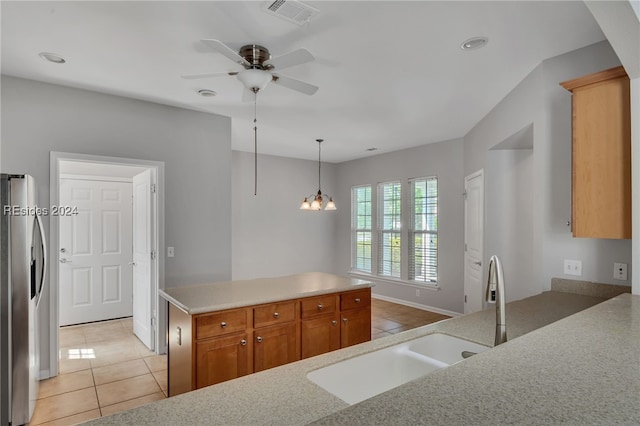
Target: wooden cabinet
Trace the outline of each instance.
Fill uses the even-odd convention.
[[[248,374],[250,371],[249,356],[247,344],[247,337],[246,333],[240,333],[229,336],[214,338],[196,342],[196,388],[200,388],[232,379]]]
[[[341,315],[341,347],[345,347],[371,340],[371,296],[370,291],[358,290],[340,295]]]
[[[288,363],[366,341],[371,339],[371,288],[350,291],[201,314],[191,315],[169,303],[169,380],[168,387],[170,397],[175,395]]]
[[[301,303],[301,354],[302,358],[306,358],[335,350],[340,348],[339,303],[339,295],[333,294],[304,299]]]
[[[628,77],[622,66],[561,83],[564,88],[572,92],[573,126],[572,163],[572,229],[574,237],[631,239],[631,161],[630,84]]]

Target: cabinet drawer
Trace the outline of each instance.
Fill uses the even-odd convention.
[[[301,315],[303,319],[321,315],[336,313],[336,295],[334,294],[323,296],[304,299],[301,302]]]
[[[225,311],[217,313],[209,314],[196,317],[196,339],[200,339],[217,336],[240,331],[244,331],[247,327],[247,313],[245,309],[240,309],[238,310]]]
[[[295,320],[295,302],[291,301],[292,302],[286,302],[267,305],[254,308],[254,328],[262,327],[280,323],[290,322]]]
[[[340,300],[341,311],[360,308],[370,306],[371,304],[371,291],[369,287],[368,289],[362,290],[353,291],[341,294]]]

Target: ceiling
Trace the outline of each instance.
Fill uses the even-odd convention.
[[[499,1],[495,2],[421,1],[306,1],[320,11],[306,26],[299,26],[262,11],[266,1],[174,1],[76,1],[60,2],[2,1],[2,74],[113,94],[232,117],[232,144],[234,150],[253,151],[253,103],[241,102],[243,86],[233,75],[186,81],[182,75],[238,70],[229,59],[208,49],[199,39],[219,39],[234,49],[249,43],[265,45],[275,57],[299,48],[306,48],[316,57],[315,61],[283,70],[281,74],[319,86],[318,93],[308,96],[271,83],[258,96],[259,153],[306,159],[317,159],[316,138],[325,138],[322,151],[323,161],[340,162],[424,144],[462,137],[543,60],[606,39],[582,1]],[[482,49],[463,51],[460,43],[474,36],[487,36],[490,42]],[[38,57],[39,52],[53,52],[66,58],[66,64],[53,64]],[[201,97],[196,93],[200,88],[216,91],[216,97]]]

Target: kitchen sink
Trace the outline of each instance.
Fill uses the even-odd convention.
[[[481,353],[490,347],[441,333],[434,333],[423,337],[405,342],[348,359],[313,371],[307,374],[307,378],[321,387],[349,404],[354,404],[364,400],[440,369],[447,367],[463,360],[462,353]]]

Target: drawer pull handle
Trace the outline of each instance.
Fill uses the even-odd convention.
[[[319,311],[323,310],[324,307],[323,304],[319,304],[318,303],[317,308]]]
[[[355,302],[358,303],[360,303],[361,299],[359,298],[355,298]]]
[[[220,325],[223,329],[224,328],[227,326],[227,323],[223,321],[223,323],[222,321]]]
[[[263,339],[261,338],[263,337],[258,336],[256,340],[257,340],[258,343],[261,343]]]
[[[243,347],[244,346],[247,344],[247,341],[243,339],[242,339],[240,343]]]
[[[336,320],[332,320],[332,325],[335,325],[333,326],[337,325],[337,321]]]
[[[277,312],[276,312],[273,314],[274,318],[278,318],[279,317],[279,313]]]

